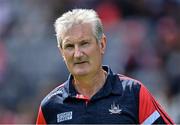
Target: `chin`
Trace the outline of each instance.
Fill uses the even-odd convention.
[[[82,72],[78,72],[74,74],[77,76],[84,76],[88,74],[89,73]]]
[[[76,71],[78,70],[74,71],[74,73],[73,74],[77,76],[83,76],[88,74],[88,71],[80,69],[81,70]]]

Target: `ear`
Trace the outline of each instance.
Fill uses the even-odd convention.
[[[102,38],[100,42],[101,52],[101,54],[103,54],[105,53],[106,45],[106,37],[103,33]]]

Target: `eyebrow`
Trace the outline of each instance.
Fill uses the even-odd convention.
[[[91,38],[86,38],[88,39],[83,39],[77,42],[91,41],[93,39]],[[68,39],[64,40],[64,43],[68,44],[70,42],[71,44],[72,41]]]
[[[62,41],[66,42],[70,42],[72,41],[68,39],[66,39]]]
[[[62,48],[63,46],[64,45],[71,44],[71,41],[67,39],[65,40],[63,40],[61,44]]]
[[[91,41],[91,39],[84,39],[79,42],[82,42]]]

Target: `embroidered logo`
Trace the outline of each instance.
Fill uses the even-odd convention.
[[[122,110],[122,109],[119,108],[119,105],[115,105],[114,101],[113,104],[112,104],[110,109],[109,110],[110,114],[120,114]]]
[[[57,115],[57,123],[59,123],[65,121],[73,119],[72,118],[72,111],[68,111],[70,112],[66,112],[58,114]]]

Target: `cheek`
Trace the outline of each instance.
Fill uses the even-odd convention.
[[[71,61],[70,57],[65,56],[65,59],[66,63],[72,62]]]
[[[102,54],[101,53],[97,48],[96,50],[92,51],[91,56],[91,58],[95,59],[94,60],[94,61],[98,61],[101,57]]]
[[[64,53],[63,56],[63,58],[67,65],[71,60],[72,60],[70,55],[66,53]]]

